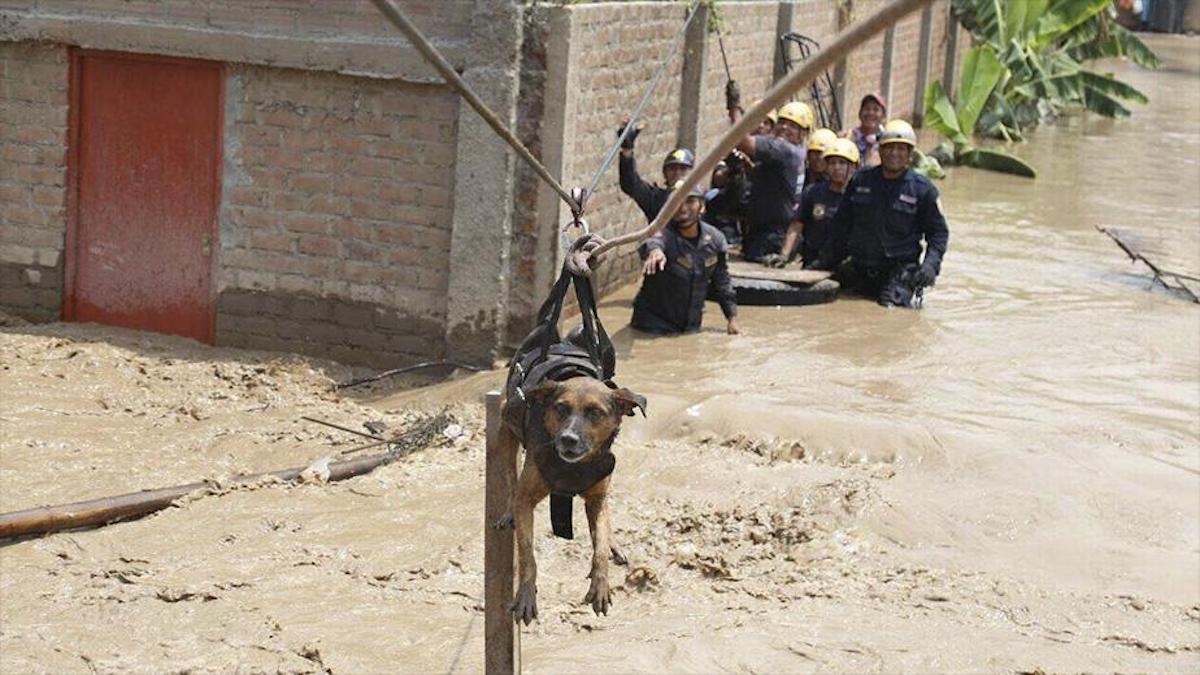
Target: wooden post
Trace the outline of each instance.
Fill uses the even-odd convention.
[[[486,417],[485,524],[484,560],[485,568],[485,625],[484,629],[485,673],[492,675],[511,675],[514,671],[514,621],[509,611],[514,591],[514,534],[512,528],[498,530],[492,526],[511,509],[511,500],[516,481],[516,453],[500,448],[499,440],[501,429],[501,394],[495,390],[485,394]]]

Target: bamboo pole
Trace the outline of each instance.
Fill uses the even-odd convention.
[[[501,394],[495,390],[485,395],[486,413],[486,458],[484,540],[485,630],[484,638],[485,660],[485,672],[489,675],[510,675],[515,671],[514,624],[508,609],[513,597],[514,581],[514,534],[511,528],[500,529],[493,526],[511,509],[512,495],[516,481],[516,458],[510,448],[500,448],[499,438],[501,427]]]
[[[670,220],[694,186],[710,175],[716,164],[772,110],[784,104],[792,95],[806,87],[821,74],[849,55],[853,50],[876,34],[892,26],[907,15],[933,0],[893,0],[869,17],[852,25],[825,48],[819,51],[800,68],[771,88],[758,103],[743,115],[693,169],[686,176],[681,187],[675,190],[652,222],[644,228],[609,240],[594,248],[574,252],[569,264],[572,271],[585,274],[596,264],[604,253],[620,245],[640,242],[659,232]]]
[[[55,531],[102,526],[114,522],[138,518],[168,507],[177,500],[191,493],[211,487],[212,482],[195,482],[187,484],[61,505],[36,508],[0,514],[0,539],[47,534]],[[359,458],[330,463],[328,480],[332,482],[362,475],[405,456],[405,452],[389,452]],[[287,482],[293,481],[308,467],[294,467],[287,469],[236,477],[231,482],[236,485],[248,484],[272,477]]]

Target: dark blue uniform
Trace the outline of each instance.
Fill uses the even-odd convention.
[[[619,183],[622,192],[631,197],[642,211],[648,222],[652,221],[670,197],[671,189],[648,183],[638,173],[636,161],[632,156],[628,157],[622,154],[618,161]]]
[[[925,262],[931,265],[935,274],[939,271],[949,240],[948,227],[939,205],[938,191],[931,181],[910,169],[894,180],[884,179],[882,166],[859,171],[850,181],[832,223],[833,233],[820,257],[819,267],[836,270],[848,254],[850,259],[841,271],[843,282],[862,293],[883,298],[882,292],[908,266],[915,265],[921,257],[923,239],[925,246]]]
[[[750,177],[750,193],[746,222],[747,228],[743,235],[743,254],[749,260],[756,261],[769,254],[780,253],[786,232],[795,209],[798,189],[805,165],[805,149],[781,138],[765,136],[756,136],[754,157],[755,167]]]
[[[833,231],[833,220],[839,209],[843,193],[832,190],[829,181],[823,180],[807,187],[803,192],[796,218],[803,223],[803,239],[799,252],[802,259],[806,262],[816,261],[824,248],[829,242]]]
[[[728,246],[722,233],[707,223],[701,222],[698,237],[694,240],[685,239],[672,224],[642,244],[637,251],[644,261],[652,249],[661,249],[667,258],[664,269],[643,279],[641,288],[635,298],[631,324],[635,329],[663,335],[695,332],[701,329],[703,306],[710,287],[727,320],[737,315],[736,297],[727,267]]]

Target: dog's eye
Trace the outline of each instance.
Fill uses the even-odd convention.
[[[589,407],[586,411],[586,415],[589,420],[594,422],[603,419],[606,413],[603,409],[596,407]]]
[[[569,405],[560,402],[555,404],[554,409],[556,414],[560,417],[568,417],[571,413],[571,409]]]

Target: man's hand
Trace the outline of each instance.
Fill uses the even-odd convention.
[[[929,286],[933,284],[937,276],[937,273],[931,261],[927,260],[917,269],[913,276],[914,283],[921,287]]]
[[[737,82],[733,80],[729,80],[726,85],[725,89],[726,107],[727,111],[741,110],[741,100],[740,87]]]
[[[727,330],[727,334],[732,335],[738,335],[742,333],[740,326],[737,321],[736,317],[733,317],[728,320]]]
[[[666,264],[666,257],[664,253],[661,249],[651,249],[643,265],[643,276],[651,276],[664,269]]]
[[[772,253],[766,255],[761,258],[761,263],[766,267],[779,269],[786,267],[788,261],[786,257],[777,253]]]
[[[639,125],[632,128],[627,136],[625,136],[621,144],[622,150],[633,150],[635,145],[636,139],[643,127]],[[622,123],[617,132],[618,138],[623,134],[630,121],[628,117],[622,119]]]

